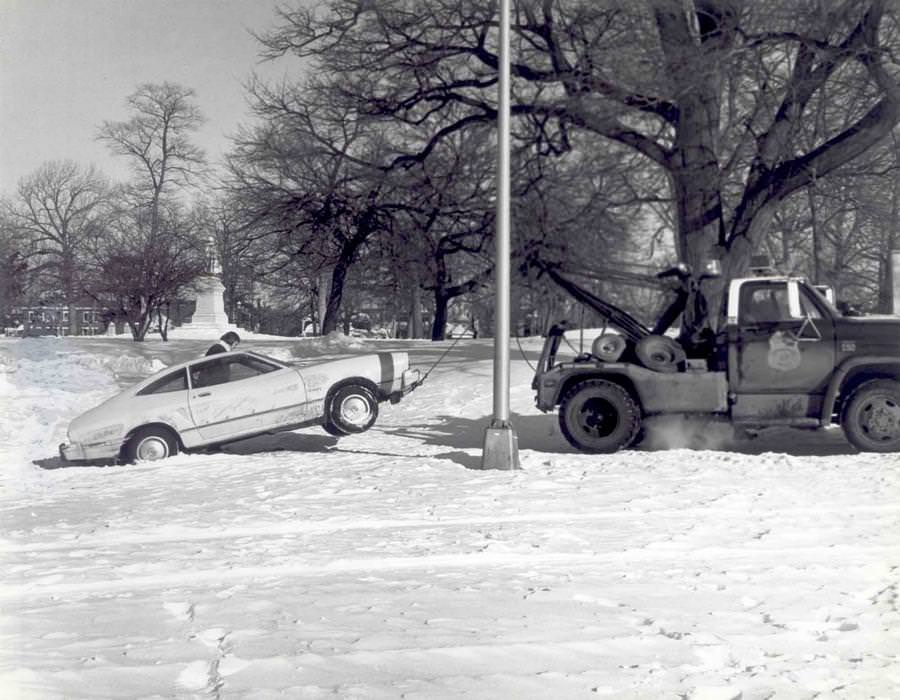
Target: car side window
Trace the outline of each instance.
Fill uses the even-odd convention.
[[[278,366],[250,356],[244,355],[233,356],[225,353],[213,360],[211,360],[191,367],[191,383],[193,388],[201,388],[256,377],[280,369]]]
[[[188,390],[186,370],[182,369],[176,372],[163,376],[138,392],[138,395],[146,395],[168,393]]]
[[[250,356],[241,356],[230,358],[230,377],[229,381],[235,381],[250,378],[271,372],[279,369],[279,367]]]
[[[228,382],[229,380],[229,367],[225,357],[218,357],[215,359],[190,367],[191,385],[193,389],[208,387]]]

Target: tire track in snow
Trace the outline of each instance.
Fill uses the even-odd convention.
[[[727,519],[733,515],[733,509],[700,507],[683,509],[629,510],[600,513],[530,513],[482,517],[434,519],[378,519],[363,521],[282,522],[254,526],[215,528],[177,528],[162,526],[153,533],[135,533],[119,532],[112,540],[109,535],[90,537],[78,537],[61,542],[47,542],[20,544],[6,540],[0,540],[0,549],[6,553],[32,553],[94,548],[109,548],[121,545],[135,545],[197,542],[252,537],[271,539],[294,535],[311,535],[358,531],[449,528],[493,525],[528,524],[581,523],[642,519],[696,519],[698,515],[712,519]],[[774,518],[784,519],[811,514],[819,518],[830,515],[845,517],[849,515],[896,516],[898,511],[894,505],[871,505],[858,507],[849,512],[846,508],[825,509],[817,507],[780,508],[772,510],[751,511],[753,516],[769,522]]]
[[[799,569],[822,565],[824,549],[835,564],[831,567],[837,569],[851,567],[853,562],[900,561],[900,546],[839,546],[767,548],[763,547],[708,547],[697,549],[658,544],[653,546],[615,552],[580,554],[556,553],[501,554],[477,553],[400,557],[342,558],[319,563],[302,562],[276,566],[226,567],[148,576],[135,576],[130,573],[122,578],[111,578],[118,566],[107,570],[109,576],[104,580],[66,583],[58,581],[56,575],[49,583],[31,582],[19,585],[0,584],[0,599],[14,599],[75,594],[105,594],[125,591],[192,586],[202,586],[267,579],[313,578],[338,574],[369,574],[381,572],[424,571],[436,569],[517,568],[595,566],[601,563],[616,564],[659,562],[714,562],[719,565],[736,563],[742,569],[760,566],[768,569],[773,561],[783,567]]]

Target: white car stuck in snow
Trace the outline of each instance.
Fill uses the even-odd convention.
[[[162,460],[183,450],[213,446],[263,433],[289,430],[318,424],[335,436],[365,432],[376,422],[379,401],[397,402],[420,383],[419,370],[410,370],[407,352],[385,352],[328,361],[297,368],[270,357],[250,351],[233,351],[187,362],[164,369],[72,420],[68,432],[68,442],[60,445],[60,456],[66,461],[122,459],[129,462]]]

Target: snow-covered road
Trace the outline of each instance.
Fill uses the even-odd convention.
[[[7,698],[530,698],[837,698],[900,697],[900,613],[897,600],[900,559],[900,456],[857,454],[837,432],[764,434],[750,443],[721,438],[718,450],[646,449],[605,456],[578,455],[562,440],[553,418],[533,409],[529,368],[520,357],[513,362],[511,396],[523,470],[515,472],[479,472],[481,442],[491,409],[490,342],[469,340],[454,349],[425,385],[396,406],[386,406],[371,432],[338,440],[317,429],[254,438],[213,454],[182,455],[162,463],[134,466],[61,468],[54,452],[70,419],[133,379],[203,350],[203,342],[135,345],[112,339],[0,341],[0,564],[0,696]],[[362,349],[356,341],[337,346],[260,341],[248,345],[282,357]],[[425,368],[446,346],[410,342],[402,345]],[[660,445],[682,430],[660,432]]]

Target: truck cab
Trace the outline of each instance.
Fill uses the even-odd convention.
[[[712,342],[701,349],[680,346],[674,339],[631,328],[616,341],[596,339],[589,353],[583,353],[570,362],[556,363],[556,355],[565,329],[557,325],[549,332],[533,383],[537,406],[546,412],[559,406],[560,428],[570,443],[585,451],[606,452],[631,445],[639,438],[641,421],[648,416],[673,413],[716,415],[748,429],[782,425],[813,429],[839,423],[850,442],[863,451],[900,452],[900,317],[844,317],[819,289],[798,277],[769,274],[731,280],[727,290],[725,321]],[[603,352],[614,345],[619,354]]]

